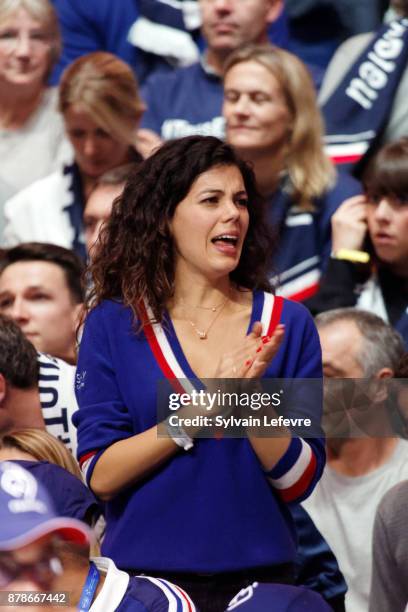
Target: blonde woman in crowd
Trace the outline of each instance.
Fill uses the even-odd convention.
[[[298,300],[305,300],[317,290],[320,275],[326,264],[331,250],[330,217],[346,198],[361,192],[360,183],[349,177],[338,177],[322,147],[323,124],[317,105],[314,87],[307,69],[299,59],[284,50],[267,45],[243,47],[228,58],[224,71],[224,109],[227,140],[245,160],[250,161],[253,166],[259,188],[268,201],[268,215],[279,236],[278,249],[274,259],[275,284],[279,283],[282,295]]]
[[[74,162],[26,189],[7,202],[5,210],[6,220],[5,243],[10,246],[26,241],[49,242],[73,249],[84,258],[85,254],[82,220],[84,203],[101,175],[115,168],[139,159],[139,155],[136,151],[136,132],[144,107],[139,94],[137,82],[130,67],[125,63],[111,54],[103,52],[97,52],[81,57],[69,66],[62,76],[59,92],[59,108],[63,116],[67,134],[75,153]]]
[[[32,182],[49,174],[70,154],[70,148],[64,136],[64,129],[62,119],[57,109],[57,90],[47,86],[47,78],[52,68],[59,57],[61,43],[57,17],[50,0],[0,0],[0,156],[2,161],[0,171],[0,209],[6,199]],[[0,233],[3,227],[0,216]]]
[[[47,431],[39,429],[27,428],[8,433],[0,441],[0,461],[7,460],[13,461],[17,459],[21,460],[36,461],[46,461],[58,465],[82,480],[82,476],[77,462],[72,454],[65,446],[65,445]]]

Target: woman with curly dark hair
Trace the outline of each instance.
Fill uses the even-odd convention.
[[[193,136],[166,143],[134,172],[102,232],[91,268],[94,284],[80,349],[77,379],[79,457],[91,489],[106,502],[107,529],[102,551],[124,569],[168,577],[185,587],[202,610],[223,611],[235,593],[252,582],[291,582],[296,543],[286,503],[305,499],[319,479],[324,463],[324,445],[320,438],[299,439],[283,426],[275,438],[256,437],[250,430],[246,439],[197,439],[200,429],[185,421],[183,426],[157,416],[158,382],[166,378],[177,392],[175,398],[202,388],[206,378],[206,389],[214,392],[224,379],[258,379],[262,377],[320,378],[322,360],[315,326],[304,307],[271,295],[266,273],[269,265],[270,240],[252,170],[225,144],[213,137]],[[320,417],[319,405],[302,398],[303,416]],[[176,414],[193,413],[191,403]]]

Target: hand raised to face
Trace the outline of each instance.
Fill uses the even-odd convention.
[[[368,205],[366,196],[362,195],[356,195],[345,200],[334,214],[332,218],[332,249],[334,253],[342,249],[361,250],[367,233],[367,211]]]

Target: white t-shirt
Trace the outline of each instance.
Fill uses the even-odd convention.
[[[78,409],[74,389],[75,376],[76,368],[61,360],[38,352],[39,374],[39,392],[43,418],[48,432],[55,437],[60,439],[75,456],[77,448],[77,435],[76,430],[72,423],[72,415]]]
[[[72,159],[72,150],[66,138],[63,120],[57,109],[57,88],[48,88],[44,92],[40,105],[26,123],[20,128],[16,130],[9,130],[0,128],[0,156],[1,160],[0,173],[0,179],[15,193],[37,180],[50,174],[66,161]]]
[[[320,481],[311,496],[303,504],[305,508],[335,554],[348,586],[346,597],[346,612],[368,612],[371,574],[372,534],[376,509],[383,496],[392,486],[408,478],[408,441],[399,440],[392,456],[384,465],[364,476],[350,477],[338,474],[327,465]]]
[[[0,129],[0,244],[3,245],[2,235],[4,230],[5,221],[3,210],[4,205],[11,197],[34,182],[50,174],[67,162],[71,161],[73,157],[72,148],[66,136],[62,117],[57,110],[57,88],[49,88],[44,91],[42,100],[38,108],[21,129],[14,130]]]

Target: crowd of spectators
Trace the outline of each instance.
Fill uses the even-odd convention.
[[[405,519],[408,492],[408,105],[408,0],[0,0],[0,590],[10,594],[68,592],[67,610],[246,612],[406,612],[408,608],[408,530]],[[257,435],[247,423],[245,437],[215,433],[215,440],[192,421],[191,404],[179,410],[190,419],[188,426],[175,426],[159,411],[163,392],[195,393],[197,388],[237,390],[230,381],[241,379],[239,388],[259,394],[264,379],[295,379],[285,411],[317,421],[311,433],[280,425],[276,437]],[[317,394],[295,380],[324,380]],[[217,420],[232,416],[217,404]],[[16,602],[1,600],[7,611]]]

